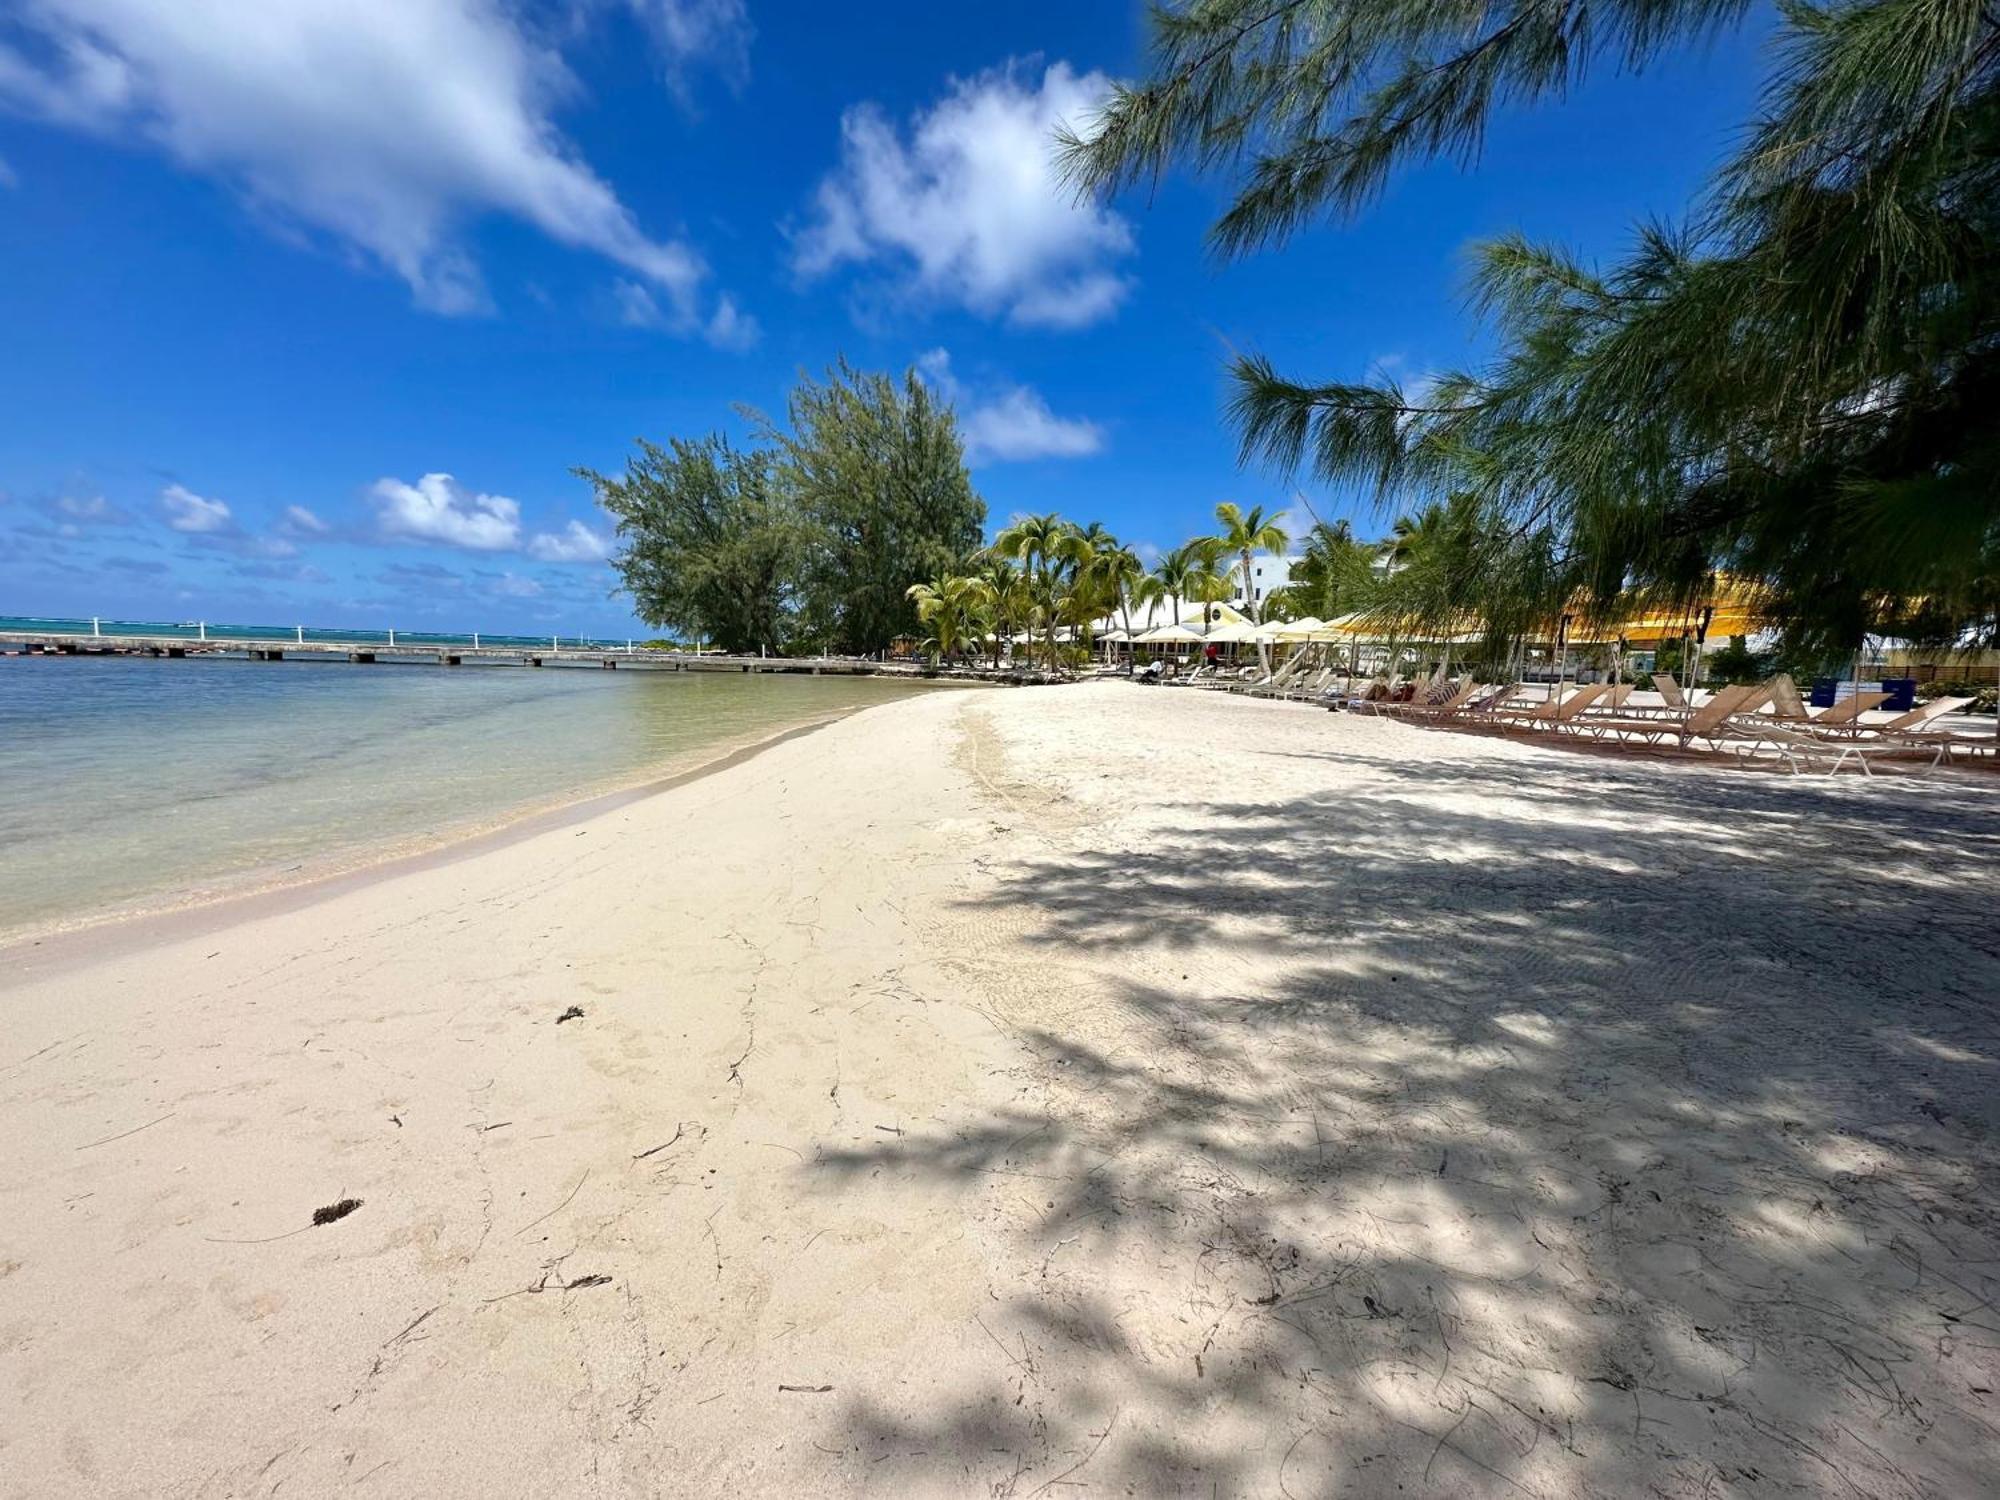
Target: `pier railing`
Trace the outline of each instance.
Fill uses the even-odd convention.
[[[583,637],[328,628],[215,624],[207,622],[138,622],[96,618],[0,617],[0,647],[32,654],[85,655],[136,655],[156,657],[241,656],[260,661],[429,662],[444,666],[490,665],[628,668],[673,671],[867,676],[871,675],[990,678],[994,675],[851,657],[789,657],[732,655]]]
[[[239,625],[201,621],[179,622],[126,621],[101,617],[23,617],[0,617],[0,639],[36,636],[84,636],[104,640],[179,640],[203,644],[289,642],[301,646],[347,647],[359,645],[385,648],[455,646],[474,648],[528,649],[635,652],[648,649],[632,639],[616,640],[573,635],[526,636],[502,633],[425,631],[388,628],[378,630],[294,625]]]

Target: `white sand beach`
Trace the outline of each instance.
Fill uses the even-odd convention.
[[[338,884],[0,952],[0,1494],[12,1496],[1345,1495],[1980,1496],[2000,1473],[2000,785],[1989,773],[1831,782],[1526,745],[1272,703],[1113,684],[926,696],[875,708],[658,794]]]

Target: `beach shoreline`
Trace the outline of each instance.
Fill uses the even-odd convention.
[[[1973,1493],[2000,1460],[1990,1408],[2000,1357],[1947,1319],[1996,1294],[1989,1249],[2000,1223],[2000,1026],[1989,896],[2000,861],[2000,798],[1983,777],[1936,780],[1921,806],[1881,788],[1565,752],[1308,708],[1100,683],[1000,694],[923,694],[850,715],[573,817],[164,927],[1,970],[0,1496],[653,1494],[1272,1493],[1699,1493],[1718,1469],[1807,1493]],[[1896,1375],[1902,1406],[1853,1378],[1848,1355]]]
[[[181,931],[203,931],[269,910],[296,908],[335,890],[436,861],[472,855],[547,828],[560,827],[728,767],[771,746],[883,705],[860,705],[846,710],[820,714],[770,733],[702,747],[637,772],[484,813],[464,816],[421,834],[362,841],[307,859],[298,867],[254,866],[209,876],[178,896],[163,890],[109,902],[81,914],[0,928],[0,964],[25,957],[39,973],[43,964],[96,954],[107,941],[120,952],[135,944],[168,940]]]

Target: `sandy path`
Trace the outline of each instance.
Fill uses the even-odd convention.
[[[0,1493],[15,1495],[970,1493],[1979,1495],[2000,1468],[1999,1018],[2000,799],[1989,776],[1841,786],[1560,753],[1287,707],[1113,685],[923,698],[882,708],[592,821],[166,945],[81,960],[0,954]],[[314,1208],[350,1194],[364,1206],[335,1225],[305,1229]]]

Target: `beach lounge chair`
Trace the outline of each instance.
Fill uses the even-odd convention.
[[[1720,688],[1705,703],[1680,717],[1639,717],[1628,715],[1586,715],[1575,719],[1566,727],[1598,737],[1653,742],[1667,736],[1684,745],[1693,739],[1707,739],[1718,734],[1728,718],[1769,700],[1768,685],[1745,685]]]
[[[1503,685],[1497,685],[1455,711],[1450,717],[1456,720],[1476,722],[1483,717],[1491,716],[1503,710],[1519,696],[1525,684],[1519,680]]]
[[[1304,674],[1294,679],[1274,695],[1289,700],[1315,697],[1325,690],[1335,677],[1335,668],[1325,667],[1316,672]]]
[[[1553,694],[1541,704],[1522,710],[1496,710],[1495,717],[1497,721],[1519,723],[1528,727],[1547,727],[1568,722],[1582,714],[1603,696],[1609,685],[1599,683],[1578,686],[1571,694],[1559,697]]]
[[[1651,673],[1651,680],[1655,688],[1660,694],[1667,708],[1686,711],[1690,706],[1677,680],[1671,673]]]
[[[1915,735],[1934,720],[1972,704],[1977,700],[1970,696],[1935,698],[1883,724],[1863,727],[1884,735]]]
[[[1460,682],[1457,688],[1444,697],[1429,701],[1416,701],[1392,707],[1402,716],[1414,720],[1435,720],[1451,716],[1469,703],[1471,699],[1481,691],[1480,685],[1468,674]]]
[[[1344,704],[1348,711],[1361,713],[1380,712],[1390,703],[1393,693],[1402,680],[1399,674],[1386,681],[1371,681],[1361,693],[1349,695]]]
[[[1778,718],[1798,722],[1809,721],[1811,715],[1792,677],[1787,673],[1781,673],[1770,680],[1771,697],[1770,701],[1772,713]]]
[[[1846,726],[1858,726],[1860,715],[1887,701],[1891,694],[1881,691],[1855,692],[1813,717],[1810,721],[1816,730]]]
[[[1974,738],[1957,733],[1948,728],[1925,728],[1935,721],[1976,701],[1970,697],[1944,697],[1932,700],[1882,725],[1869,727],[1883,738],[1903,745],[1921,749],[1934,745],[1939,747],[1943,761],[1953,761],[1955,752],[1971,754],[1991,753],[2000,754],[2000,742],[1989,736]]]
[[[1255,681],[1231,685],[1234,690],[1256,696],[1273,696],[1282,695],[1288,684],[1311,666],[1317,658],[1317,653],[1309,649],[1302,649]]]
[[[1901,739],[1836,738],[1818,734],[1803,726],[1772,721],[1758,722],[1756,716],[1731,718],[1721,729],[1718,741],[1742,747],[1745,754],[1754,756],[1768,748],[1785,761],[1794,774],[1802,774],[1810,767],[1823,767],[1826,775],[1834,775],[1846,765],[1855,765],[1863,774],[1872,776],[1871,759],[1911,754],[1912,746]],[[1947,746],[1936,742],[1915,748],[1930,751],[1929,765],[1935,767],[1945,755]]]

